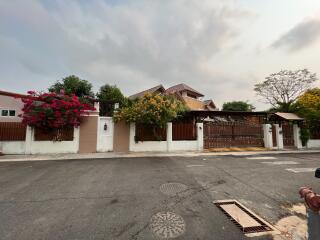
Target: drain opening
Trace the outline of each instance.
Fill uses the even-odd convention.
[[[270,224],[269,224],[261,218],[259,217],[251,211],[235,200],[226,200],[222,201],[217,201],[213,203],[239,228],[244,234],[258,233],[274,231],[274,230]]]

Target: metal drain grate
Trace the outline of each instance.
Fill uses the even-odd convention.
[[[270,224],[269,224],[261,218],[235,200],[225,200],[223,201],[218,201],[214,202],[215,205],[226,215],[227,215],[230,220],[245,234],[258,233],[273,231],[274,230]]]
[[[160,191],[164,194],[169,196],[173,196],[179,193],[186,191],[188,188],[187,186],[181,183],[166,183],[160,186]]]

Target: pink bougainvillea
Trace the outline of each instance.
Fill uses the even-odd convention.
[[[57,94],[52,92],[48,93],[39,93],[32,91],[28,91],[28,96],[23,98],[24,106],[22,110],[23,114],[20,115],[24,124],[34,127],[46,130],[50,130],[58,128],[73,127],[78,127],[80,124],[80,118],[81,114],[87,113],[88,110],[95,110],[95,108],[90,104],[81,103],[76,95],[69,96],[63,93]]]

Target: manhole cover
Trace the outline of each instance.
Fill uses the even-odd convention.
[[[185,185],[180,183],[167,183],[160,186],[160,191],[164,194],[171,196],[173,196],[188,189],[189,188]]]
[[[185,232],[186,226],[185,222],[181,216],[171,212],[160,212],[152,216],[150,223],[150,227],[152,231],[155,235],[156,236],[162,239],[170,239],[175,238],[181,235]]]

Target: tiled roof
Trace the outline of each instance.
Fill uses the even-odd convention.
[[[6,91],[0,90],[0,95],[13,97],[18,98],[28,97],[28,95],[17,93],[10,92]]]
[[[293,113],[291,113],[277,112],[274,114],[286,120],[303,120],[303,118],[301,118],[297,115]]]
[[[191,92],[199,97],[203,97],[204,95],[201,93],[195,90],[187,85],[182,83],[183,84],[179,84],[171,87],[166,90],[167,93],[178,92],[184,91],[188,91]]]
[[[163,92],[165,92],[165,90],[163,86],[164,85],[158,85],[158,86],[151,88],[141,92],[137,93],[133,95],[129,96],[129,99],[133,100],[144,96],[144,95],[149,93],[153,93],[159,90]]]

